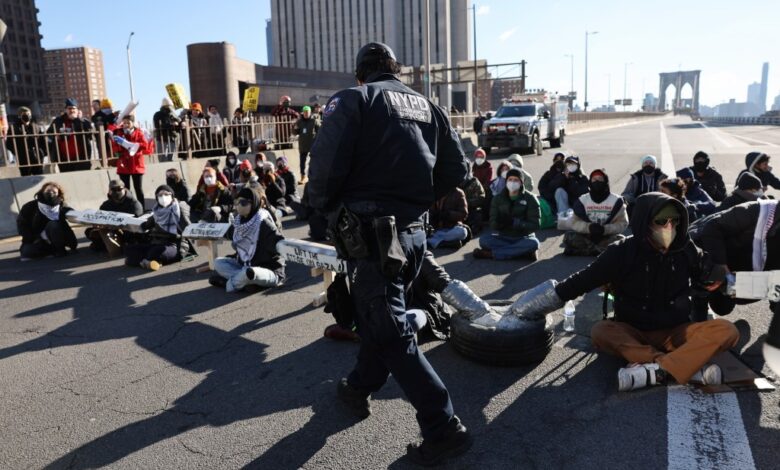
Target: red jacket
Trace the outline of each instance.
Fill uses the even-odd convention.
[[[144,155],[148,153],[148,143],[142,130],[137,127],[129,134],[125,134],[121,128],[114,131],[115,136],[123,137],[127,141],[140,144],[138,150],[134,156],[130,156],[129,151],[112,140],[112,149],[115,154],[119,154],[117,165],[117,174],[145,174],[145,160]]]
[[[486,190],[490,187],[490,183],[493,178],[493,170],[492,166],[490,162],[486,160],[482,165],[473,164],[473,174],[480,182]]]

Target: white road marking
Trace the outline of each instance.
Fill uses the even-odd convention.
[[[706,394],[685,386],[668,387],[667,407],[668,433],[668,470],[710,469],[725,470],[729,469],[740,470],[755,469],[755,465],[735,392],[727,393]]]
[[[685,386],[669,386],[667,392],[667,424],[668,470],[685,470],[705,468],[719,470],[755,470],[755,466],[737,398],[735,393],[706,394]],[[661,168],[674,175],[674,159],[664,126],[660,122],[661,158]]]
[[[712,128],[701,121],[700,124],[725,145],[729,147],[733,147],[737,145],[727,143],[722,136],[727,136],[730,138],[738,140],[739,144],[747,143],[749,145],[762,145],[774,148],[778,148],[777,144],[756,139],[752,137],[747,137],[736,134],[729,133]]]
[[[716,131],[708,126],[702,122],[698,123],[704,128],[714,137],[725,147],[730,148],[737,146],[734,141],[728,142],[730,141],[725,140],[721,133]]]

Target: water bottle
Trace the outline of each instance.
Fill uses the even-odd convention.
[[[572,301],[570,300],[565,303],[564,309],[564,319],[563,328],[565,332],[571,333],[575,331],[575,307]]]

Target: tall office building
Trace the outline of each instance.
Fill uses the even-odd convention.
[[[384,42],[393,49],[400,64],[420,67],[425,61],[424,1],[416,0],[271,0],[273,57],[268,63],[282,67],[350,73],[354,72],[354,56],[361,46],[372,41]],[[430,64],[443,64],[445,68],[455,67],[459,61],[471,60],[471,25],[467,0],[430,0]],[[436,85],[433,92],[442,106],[454,105],[463,110],[471,104],[471,88],[468,84]]]
[[[766,111],[767,92],[768,80],[768,71],[769,63],[765,62],[762,67],[762,79],[759,94],[759,105],[762,113]]]
[[[7,32],[3,41],[1,49],[4,59],[10,104],[9,114],[15,114],[17,106],[30,106],[36,114],[40,114],[42,104],[48,102],[41,38],[37,16],[38,10],[35,6],[34,0],[17,0],[15,1],[0,1],[0,16],[7,26]]]
[[[51,103],[44,108],[45,114],[49,117],[61,114],[66,98],[75,98],[78,102],[79,106],[85,117],[89,118],[92,113],[90,106],[92,100],[107,98],[102,52],[98,49],[87,47],[46,50],[44,54],[46,67],[46,74]],[[124,103],[114,103],[115,108],[124,108]]]
[[[747,102],[758,106],[760,105],[761,85],[760,83],[755,82],[747,86]]]

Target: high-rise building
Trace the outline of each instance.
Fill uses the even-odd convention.
[[[771,108],[771,110],[776,111],[780,111],[780,95],[778,95],[774,98],[774,102]]]
[[[266,21],[266,39],[267,57],[267,61],[268,65],[275,65],[274,62],[273,34],[272,29],[272,22],[269,18]]]
[[[769,63],[765,62],[762,67],[762,78],[760,90],[759,95],[759,103],[760,109],[762,113],[766,111],[767,92],[768,82],[768,71]]]
[[[756,82],[748,85],[747,92],[747,102],[760,106],[761,84]]]
[[[424,1],[414,0],[271,0],[273,57],[269,64],[283,67],[349,73],[355,72],[354,57],[361,46],[372,41],[384,42],[392,48],[401,64],[418,67],[425,64]],[[450,68],[457,66],[459,61],[471,60],[471,27],[467,0],[430,0],[430,63]],[[434,85],[433,94],[442,106],[448,107],[452,104],[461,110],[471,105],[472,86],[468,84]]]
[[[38,10],[35,5],[33,0],[0,1],[0,16],[7,25],[7,32],[3,41],[1,50],[4,58],[10,103],[9,114],[14,113],[17,106],[27,106],[32,108],[34,113],[41,114],[41,105],[48,101],[45,76],[45,72],[41,42],[42,37],[39,32],[40,24],[37,19]]]
[[[61,113],[67,98],[74,98],[78,101],[79,107],[85,117],[89,118],[92,113],[90,106],[92,100],[108,98],[106,88],[102,52],[98,49],[87,47],[46,50],[44,54],[46,66],[46,76],[51,102],[44,110],[47,117],[55,116]],[[124,104],[114,103],[114,108],[124,108]]]
[[[496,110],[502,105],[504,100],[510,98],[514,95],[523,93],[524,89],[524,81],[521,79],[501,79],[497,80],[494,80],[492,84],[492,90],[491,109]]]

